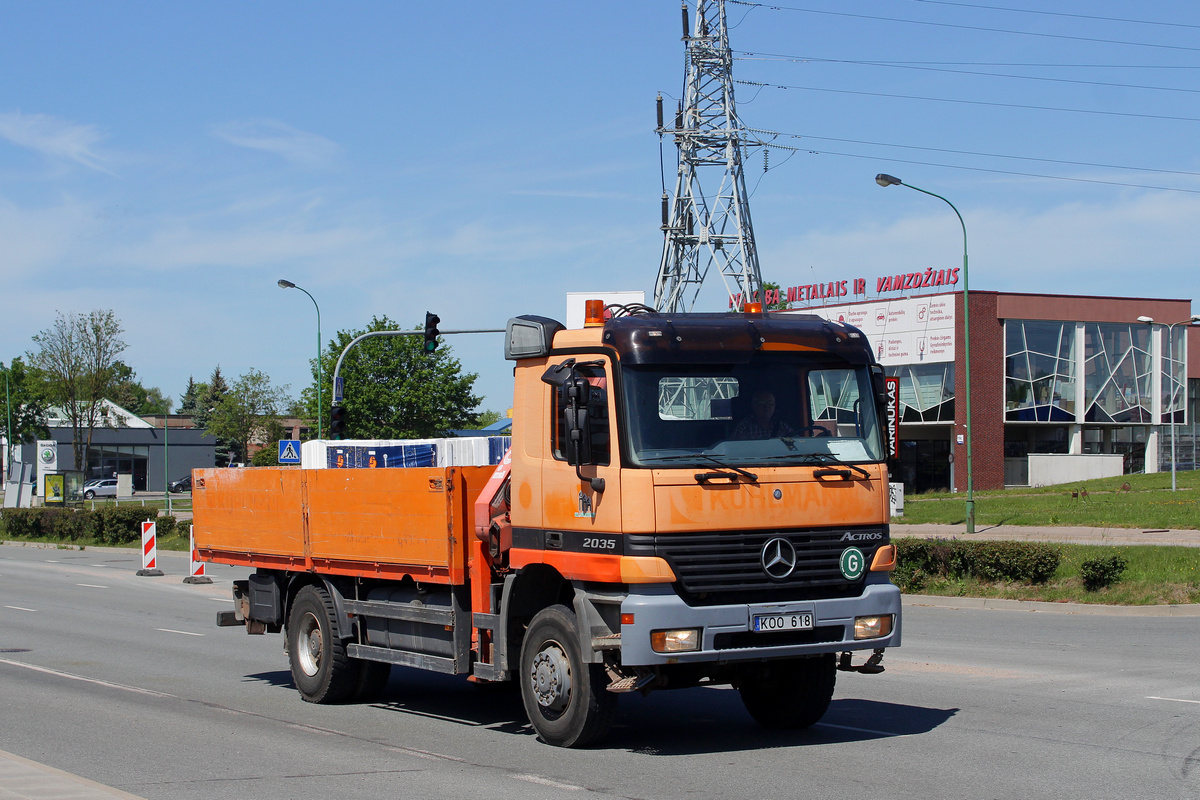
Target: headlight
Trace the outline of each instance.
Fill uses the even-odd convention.
[[[883,615],[881,616],[872,616],[856,617],[855,622],[855,628],[854,639],[859,640],[877,638],[887,636],[892,632],[893,624],[893,615]]]
[[[700,629],[679,629],[675,630],[668,630],[652,631],[650,635],[652,648],[655,652],[664,653],[695,651],[700,649]]]

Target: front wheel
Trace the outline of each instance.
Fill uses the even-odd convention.
[[[765,663],[741,677],[738,688],[744,705],[753,718],[765,727],[776,729],[798,729],[808,727],[820,720],[831,702],[836,680],[836,663],[833,653],[813,657]]]
[[[94,499],[95,495],[95,491],[89,490],[84,493],[85,499],[90,500]]]
[[[531,724],[541,739],[548,744],[563,747],[580,747],[595,741],[609,731],[615,715],[617,696],[606,690],[608,679],[602,665],[584,663],[580,649],[576,618],[573,612],[562,604],[541,610],[533,619],[527,631],[522,645],[519,676],[524,707]]]
[[[333,634],[334,603],[328,592],[323,587],[307,586],[298,591],[288,618],[287,635],[289,659],[294,683],[305,701],[316,703],[335,703],[349,698],[358,688],[360,675],[359,666],[346,655],[344,643]]]

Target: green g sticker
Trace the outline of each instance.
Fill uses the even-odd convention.
[[[842,575],[848,580],[852,581],[861,577],[865,570],[865,557],[862,551],[856,547],[849,547],[844,550],[841,555],[839,564]]]

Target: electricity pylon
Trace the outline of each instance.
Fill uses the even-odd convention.
[[[732,303],[761,295],[762,283],[743,174],[743,149],[749,145],[736,113],[732,74],[732,55],[728,42],[724,0],[696,0],[695,28],[689,32],[687,0],[683,5],[683,38],[686,44],[684,100],[679,104],[674,128],[664,128],[661,96],[658,108],[658,134],[672,133],[678,149],[678,171],[674,199],[663,193],[664,246],[653,300],[658,311],[690,312],[706,276],[714,265],[718,268]]]

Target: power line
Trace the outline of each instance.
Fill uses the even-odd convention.
[[[1022,9],[958,2],[952,2],[948,0],[914,0],[915,2],[931,4],[999,11],[1013,13],[1031,14],[1079,19],[1169,27],[1174,28],[1182,28],[1199,29],[1200,25],[1193,24],[1110,17],[1028,9]]]
[[[1183,46],[1074,36],[1067,35],[984,27],[941,22],[925,21],[804,8],[749,2],[745,0],[728,0],[729,3],[772,10],[786,11],[880,21],[954,29],[1085,42],[1194,52],[1200,52],[1200,48]]]
[[[898,99],[919,100],[923,101],[964,104],[1027,110],[1036,110],[1109,116],[1175,121],[1200,122],[1200,118],[1125,112],[1020,104],[1016,104],[971,100],[882,93],[806,86],[801,86],[748,81],[736,81],[746,85],[783,89],[795,89],[809,91]]]
[[[746,51],[736,57],[740,60],[779,60],[797,63],[827,63],[885,67],[911,70],[1038,81],[1096,86],[1126,89],[1137,89],[1200,94],[1200,89],[1139,85],[1039,76],[1020,75],[953,69],[938,67],[886,62],[835,59],[752,52]],[[917,0],[923,2],[931,0]]]
[[[854,144],[941,153],[1004,159],[1073,166],[1079,166],[1194,177],[1200,177],[1200,173],[1187,171],[1149,168],[1110,164],[991,153],[943,148],[928,147],[831,137],[816,136],[805,134],[793,134],[754,128],[746,128],[750,132],[770,136]],[[779,145],[762,143],[771,148]]]
[[[891,158],[882,159],[877,156],[803,148],[773,143],[763,143],[768,147],[815,155],[827,155],[877,161],[885,160],[890,162],[996,174],[1052,180],[1089,183],[1123,187],[1187,193],[1200,194],[1200,189],[1190,189],[1139,184],[1099,179],[1051,175],[990,168],[948,164],[936,162]]]

